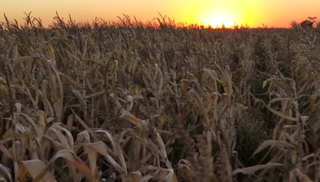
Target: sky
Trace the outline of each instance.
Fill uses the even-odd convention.
[[[67,21],[70,15],[76,22],[85,21],[92,22],[96,17],[101,18],[107,21],[118,21],[117,16],[123,17],[123,14],[129,15],[133,20],[134,15],[141,22],[151,21],[155,18],[160,18],[159,13],[173,19],[177,22],[188,23],[195,23],[217,27],[223,24],[227,27],[235,25],[248,25],[253,28],[260,27],[289,28],[292,21],[300,22],[310,17],[317,17],[317,21],[320,21],[320,0],[227,0],[0,0],[0,22],[4,22],[4,13],[11,22],[15,19],[20,23],[24,23],[24,12],[28,13],[32,11],[31,16],[42,19],[43,25],[47,26],[52,23],[57,11],[60,17]]]

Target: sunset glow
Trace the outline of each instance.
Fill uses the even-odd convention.
[[[216,27],[222,27],[223,24],[226,27],[231,27],[235,25],[235,24],[239,24],[243,23],[243,21],[235,16],[234,13],[222,12],[212,12],[214,13],[210,13],[202,15],[202,18],[198,18],[204,21],[202,23],[205,25],[209,25],[215,28]]]
[[[216,15],[210,16],[208,19],[208,24],[209,24],[214,27],[216,26],[220,26],[225,25],[223,26],[229,27],[233,25],[234,24],[233,21],[232,17],[231,17],[227,14],[218,14]]]
[[[202,5],[199,9],[196,16],[196,21],[200,21],[205,25],[209,25],[215,28],[216,27],[220,27],[223,25],[226,27],[231,27],[237,24],[244,24],[246,20],[243,20],[243,15],[242,10],[244,9],[240,6],[235,6],[229,3],[224,1],[219,3],[210,2],[203,4]]]
[[[32,11],[32,16],[36,18],[40,17],[45,26],[51,24],[57,10],[58,14],[67,21],[70,13],[72,18],[78,21],[91,21],[98,17],[108,21],[113,21],[118,20],[117,16],[121,17],[125,14],[131,17],[135,16],[139,20],[144,22],[153,20],[155,18],[159,18],[158,12],[169,17],[177,22],[188,23],[196,23],[206,25],[210,25],[213,27],[220,27],[223,23],[227,28],[236,25],[243,25],[247,24],[251,27],[260,27],[263,25],[270,27],[289,27],[292,21],[301,22],[310,16],[320,18],[320,1],[308,0],[303,1],[291,0],[285,0],[281,1],[275,0],[244,0],[240,1],[234,0],[217,1],[207,0],[174,0],[176,1],[162,0],[149,1],[139,0],[134,1],[124,0],[111,1],[109,0],[93,0],[89,1],[69,0],[57,0],[53,1],[33,0],[26,1],[20,0],[13,1],[3,1],[0,7],[0,13],[5,13],[9,20],[13,21],[15,19],[19,22],[24,22],[25,16],[23,12],[27,13]],[[1,14],[0,21],[4,22],[4,18]]]

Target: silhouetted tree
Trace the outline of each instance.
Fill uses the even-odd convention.
[[[315,23],[315,21],[316,17],[308,17],[308,19],[301,22],[300,26],[303,28],[312,28],[314,23]]]
[[[309,21],[310,20],[306,20],[302,22],[301,23],[301,27],[305,28],[309,27],[312,28],[313,26],[313,22]]]

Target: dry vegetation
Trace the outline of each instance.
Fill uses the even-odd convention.
[[[127,181],[131,182],[148,181],[320,181],[320,109],[320,43],[318,30],[310,28],[304,29],[296,25],[289,29],[249,29],[223,30],[202,29],[196,26],[183,27],[163,18],[152,24],[142,24],[125,16],[118,22],[111,23],[96,19],[92,24],[86,23],[65,22],[57,16],[52,27],[48,29],[42,27],[41,22],[27,14],[25,25],[7,21],[1,25],[0,40],[0,181]]]

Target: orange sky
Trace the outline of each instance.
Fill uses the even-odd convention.
[[[71,13],[72,18],[78,21],[90,21],[97,17],[107,20],[117,20],[117,16],[122,17],[122,14],[126,14],[132,17],[136,16],[138,20],[144,21],[148,21],[159,17],[158,12],[176,20],[176,22],[199,23],[206,25],[219,26],[223,23],[227,26],[247,24],[251,27],[262,27],[262,23],[268,27],[289,27],[292,21],[300,22],[310,16],[317,17],[320,22],[320,0],[235,0],[2,0],[0,8],[0,13],[5,13],[9,20],[17,19],[18,22],[24,22],[23,18],[25,17],[23,12],[28,12],[32,11],[32,16],[41,18],[45,26],[51,24],[56,11],[66,20]],[[4,21],[3,15],[0,16],[0,21]]]

